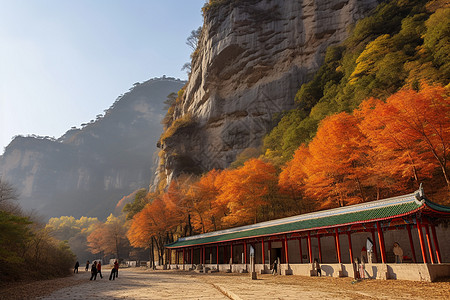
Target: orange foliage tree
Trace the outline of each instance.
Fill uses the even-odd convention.
[[[321,204],[325,206],[333,205],[334,202],[340,206],[365,201],[365,192],[367,173],[367,166],[369,162],[366,155],[367,151],[364,140],[365,138],[358,128],[358,119],[352,115],[345,113],[342,113],[326,118],[321,124],[314,139],[309,145],[310,158],[306,165],[305,170],[308,177],[306,181],[306,189],[307,193],[317,199],[321,199],[326,200]]]
[[[114,254],[118,260],[123,255],[123,257],[127,257],[128,254],[123,253],[129,251],[129,244],[126,238],[126,234],[127,230],[124,218],[115,217],[111,214],[107,219],[105,223],[101,223],[97,224],[95,229],[91,232],[87,238],[88,246],[91,252],[94,254],[102,253],[106,255],[110,254]]]
[[[192,184],[188,192],[188,197],[189,205],[192,209],[192,224],[196,231],[205,232],[214,231],[223,228],[221,220],[225,215],[226,211],[226,206],[218,202],[217,198],[220,193],[220,186],[222,182],[222,172],[218,170],[213,169],[200,178],[198,182]]]
[[[305,182],[307,178],[306,168],[307,164],[310,159],[310,155],[309,150],[305,145],[301,145],[295,152],[292,160],[288,161],[284,167],[279,175],[279,179],[278,184],[280,188],[280,192],[289,195],[293,200],[297,202],[300,207],[300,211],[306,211],[310,210],[310,203],[305,202]]]
[[[246,164],[238,169],[225,171],[221,188],[221,192],[217,199],[220,205],[226,205],[227,209],[227,214],[222,219],[226,226],[233,226],[258,222],[265,219],[265,210],[271,199],[270,198],[276,190],[277,184],[277,172],[274,166],[259,159],[252,159],[244,163]]]
[[[406,179],[413,177],[417,186],[423,178],[431,177],[435,168],[439,167],[447,185],[450,189],[450,185],[447,162],[449,157],[450,137],[450,107],[449,90],[443,87],[425,85],[420,91],[408,90],[402,90],[389,97],[386,102],[378,102],[373,109],[363,109],[363,119],[360,125],[361,130],[368,138],[373,148],[382,156],[384,160],[389,162],[389,168],[382,168],[394,176],[400,176]]]
[[[171,212],[167,209],[162,197],[155,197],[153,201],[145,206],[140,212],[135,215],[131,221],[127,236],[132,246],[145,248],[147,249],[151,249],[151,259],[154,266],[154,247],[157,247],[159,264],[162,264],[163,252],[163,247],[167,240],[167,236],[174,221],[171,216]]]
[[[173,180],[166,192],[161,196],[165,206],[165,210],[170,214],[170,220],[167,220],[166,228],[172,233],[176,233],[181,236],[185,236],[190,229],[191,225],[190,217],[191,213],[191,209],[187,195],[190,186],[195,182],[196,178],[190,177],[183,177]],[[172,236],[170,236],[168,240],[172,241]]]

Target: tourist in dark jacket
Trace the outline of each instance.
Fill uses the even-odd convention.
[[[94,261],[93,265],[92,263],[91,272],[91,276],[90,280],[92,280],[92,279],[96,280],[97,274],[97,262]]]
[[[74,267],[74,273],[78,273],[79,263],[77,260],[76,263]]]

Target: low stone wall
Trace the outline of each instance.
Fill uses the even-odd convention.
[[[430,276],[430,281],[434,281],[439,278],[450,278],[450,264],[446,264],[427,264]]]
[[[450,277],[450,264],[411,264],[406,263],[402,264],[365,264],[364,278],[371,279],[393,279],[417,281],[425,281],[432,282],[439,278]],[[353,277],[353,268],[352,264],[321,264],[322,276],[337,277]],[[280,273],[283,275],[290,275],[311,276],[312,265],[306,264],[280,264]],[[230,270],[230,264],[207,264],[204,266],[212,270],[218,270],[221,272],[226,272]],[[250,271],[250,264],[233,264],[231,267],[231,272],[236,273],[241,273],[246,271]],[[271,273],[269,264],[255,264],[255,270],[258,274],[265,273]],[[172,264],[169,269],[174,269],[189,270],[191,264],[179,265]]]

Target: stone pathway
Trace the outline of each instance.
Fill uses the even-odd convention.
[[[169,272],[157,272],[153,273],[147,272],[143,272],[137,269],[122,269],[118,272],[120,277],[110,281],[106,275],[101,280],[99,277],[94,281],[89,281],[88,274],[79,274],[75,276],[87,276],[86,283],[61,289],[48,296],[38,299],[141,299],[230,299],[211,284],[204,283],[188,275],[182,276],[175,276]]]
[[[107,276],[95,281],[89,281],[89,273],[82,272],[66,279],[76,281],[73,286],[62,288],[47,296],[37,299],[180,299],[232,299],[236,300],[291,299],[348,299],[352,300],[369,299],[450,299],[450,282],[439,282],[435,283],[389,280],[371,280],[355,283],[349,278],[286,276],[258,275],[258,280],[252,280],[248,274],[228,274],[222,273],[204,274],[175,270],[164,271],[160,270],[152,271],[141,268],[120,269],[119,273],[120,277],[113,281],[109,281]],[[105,269],[105,274],[109,275],[109,271]]]

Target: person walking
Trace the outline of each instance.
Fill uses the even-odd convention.
[[[118,266],[119,268],[118,264],[117,259],[114,263],[114,265],[112,269],[111,270],[110,277],[109,275],[109,280],[115,280],[115,277],[118,277]]]
[[[89,269],[89,265],[90,263],[88,259],[87,261],[85,271],[87,272]]]
[[[119,264],[117,260],[115,260],[114,265],[115,271],[115,275],[118,279],[118,274]]]
[[[90,280],[96,280],[97,274],[97,270],[96,265],[97,267],[97,263],[95,260],[91,267],[91,276]]]
[[[97,267],[97,272],[102,280],[103,277],[101,271],[101,264],[100,260],[97,264],[96,269]]]
[[[78,273],[79,263],[77,260],[74,267],[74,273]]]
[[[273,268],[272,273],[273,275],[277,275],[278,273],[278,259],[276,258],[273,263]]]

